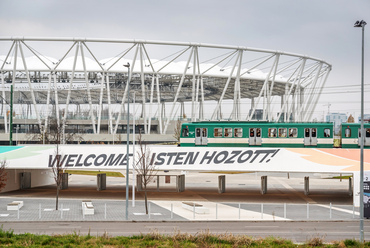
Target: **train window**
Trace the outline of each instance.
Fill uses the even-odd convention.
[[[366,128],[365,131],[366,129],[366,137],[370,137],[370,128]]]
[[[361,129],[359,127],[358,132],[358,136],[360,139],[361,135]]]
[[[189,131],[188,127],[187,127],[183,129],[182,132],[182,136],[184,137],[188,137],[189,135]]]
[[[276,137],[276,128],[269,128],[268,131],[268,137]]]
[[[222,128],[214,128],[214,137],[222,137]]]
[[[200,128],[196,128],[196,137],[201,137],[201,129]]]
[[[298,137],[297,136],[297,128],[289,128],[289,137],[294,138]]]
[[[207,128],[203,128],[202,131],[202,137],[207,137]]]
[[[305,137],[310,137],[310,129],[309,128],[305,128]]]
[[[243,132],[242,128],[234,128],[234,137],[242,137]]]
[[[224,137],[232,137],[232,128],[225,128],[224,131]]]
[[[311,137],[316,137],[316,128],[312,128],[311,135]]]
[[[279,137],[287,137],[287,129],[285,128],[279,128]]]
[[[345,131],[345,137],[347,138],[351,137],[351,129],[350,128],[346,128]]]
[[[250,128],[249,136],[251,137],[255,137],[254,128]]]
[[[256,128],[256,137],[261,137],[261,128]]]
[[[324,131],[324,137],[330,137],[330,129],[329,128],[325,128]]]

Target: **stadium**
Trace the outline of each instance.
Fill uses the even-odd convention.
[[[62,143],[102,143],[107,144],[126,143],[127,125],[128,118],[130,123],[130,132],[142,133],[144,140],[149,143],[163,143],[176,141],[175,133],[179,122],[211,120],[247,120],[291,122],[312,121],[314,111],[331,70],[331,65],[320,59],[292,53],[239,46],[206,44],[189,42],[179,42],[77,38],[53,38],[1,37],[0,60],[1,81],[0,144],[9,144],[9,136],[12,128],[13,143],[46,143],[45,138],[56,124],[60,129]]]

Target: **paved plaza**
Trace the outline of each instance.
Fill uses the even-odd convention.
[[[0,221],[4,222],[11,221],[146,221],[185,221],[202,220],[249,221],[332,220],[357,220],[359,215],[358,209],[353,207],[352,198],[348,191],[348,180],[327,179],[333,176],[310,174],[310,195],[303,194],[303,175],[297,174],[290,175],[277,173],[268,175],[268,189],[267,194],[262,195],[260,191],[260,173],[247,173],[231,175],[227,175],[226,192],[222,194],[217,192],[218,173],[187,173],[186,178],[186,189],[184,193],[155,191],[148,193],[149,202],[148,206],[149,214],[145,213],[143,192],[137,192],[133,201],[132,188],[130,186],[130,197],[128,209],[128,220],[126,217],[125,182],[124,178],[107,178],[107,190],[96,191],[96,176],[70,175],[69,188],[60,191],[59,210],[56,212],[55,185],[3,193],[0,198]],[[91,200],[94,207],[94,215],[84,215],[82,209],[82,200]],[[23,201],[23,207],[18,210],[7,210],[7,204],[14,201]],[[194,205],[184,208],[183,202],[187,202]]]

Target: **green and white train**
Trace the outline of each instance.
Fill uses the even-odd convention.
[[[341,128],[341,143],[334,146],[334,131],[333,123],[285,123],[263,122],[218,121],[204,121],[200,122],[183,123],[180,138],[180,146],[187,147],[201,146],[218,147],[307,147],[330,148],[336,147],[349,148],[359,148],[360,144],[359,140],[360,130],[360,124],[356,123],[344,123]],[[370,148],[370,124],[365,124],[365,131],[364,148]]]

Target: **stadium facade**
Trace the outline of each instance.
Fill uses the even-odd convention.
[[[0,51],[1,95],[0,124],[0,142],[8,144],[10,128],[10,106],[13,102],[13,135],[15,142],[28,143],[37,142],[38,137],[45,137],[50,130],[51,123],[56,122],[61,128],[63,143],[101,143],[126,142],[127,122],[127,102],[130,101],[130,124],[135,120],[135,131],[143,133],[143,139],[149,142],[163,142],[174,141],[173,133],[178,121],[222,120],[307,121],[311,120],[321,93],[331,69],[331,65],[320,59],[292,53],[237,46],[218,45],[184,42],[178,42],[76,38],[46,38],[2,37]],[[79,134],[78,139],[67,139],[67,134]],[[13,89],[13,99],[11,99],[11,85]],[[131,83],[129,93],[127,81]]]

